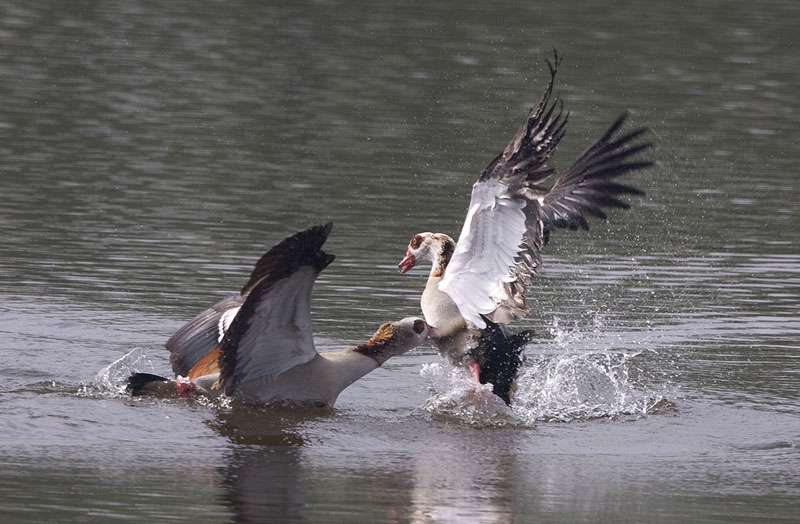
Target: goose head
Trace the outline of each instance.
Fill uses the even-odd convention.
[[[438,271],[442,274],[446,266],[450,259],[455,248],[455,243],[451,237],[442,233],[423,232],[415,235],[409,243],[405,258],[397,265],[401,273],[405,273],[415,266],[420,261],[428,261],[432,263],[434,267],[434,272]]]
[[[390,358],[407,352],[421,344],[432,334],[433,330],[423,319],[416,317],[408,317],[399,321],[382,324],[369,340],[364,344],[355,348],[356,351],[372,358],[381,364]]]

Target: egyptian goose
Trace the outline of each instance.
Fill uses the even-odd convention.
[[[549,188],[541,185],[555,171],[544,167],[564,134],[568,115],[563,113],[563,103],[551,99],[559,58],[556,53],[553,63],[547,61],[551,77],[542,97],[505,149],[487,167],[473,186],[469,208],[457,243],[447,234],[426,232],[415,235],[409,243],[406,257],[397,265],[404,274],[421,261],[430,261],[433,267],[420,301],[426,321],[437,330],[431,336],[438,344],[440,353],[453,364],[468,366],[481,383],[492,382],[496,394],[510,404],[511,387],[521,360],[521,349],[533,334],[529,331],[512,337],[503,325],[526,315],[528,308],[524,292],[541,262],[540,250],[548,242],[550,233],[559,228],[588,230],[587,217],[607,218],[603,208],[629,208],[629,204],[619,199],[620,195],[643,195],[639,189],[614,182],[615,177],[648,167],[653,163],[636,157],[652,145],[638,140],[647,130],[643,128],[621,133],[625,115],[618,118]]]
[[[136,374],[129,379],[128,388],[134,395],[143,392],[152,384],[170,382],[183,397],[192,390],[213,397],[223,393],[261,403],[284,402],[332,406],[341,392],[352,383],[377,368],[391,357],[407,352],[426,340],[429,334],[427,324],[420,318],[406,318],[397,322],[383,324],[367,342],[354,348],[336,352],[317,353],[312,336],[310,303],[313,284],[320,272],[335,259],[321,249],[332,228],[332,223],[316,226],[288,237],[270,249],[259,261],[241,292],[221,301],[199,315],[177,331],[166,343],[175,377],[174,383],[156,375]]]

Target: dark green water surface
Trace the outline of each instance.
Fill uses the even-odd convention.
[[[798,2],[412,2],[7,2],[0,11],[0,522],[21,522],[649,522],[797,522],[800,514],[800,44]],[[657,166],[635,179],[648,194],[587,233],[557,232],[547,247],[540,276],[530,290],[532,312],[521,324],[541,335],[529,347],[513,410],[491,401],[476,407],[468,380],[442,362],[430,345],[398,358],[346,390],[333,412],[266,410],[179,400],[129,400],[120,388],[131,370],[170,373],[164,340],[187,319],[243,284],[253,263],[274,241],[311,224],[333,219],[335,227],[326,249],[338,256],[316,284],[313,311],[318,349],[335,350],[364,341],[381,322],[418,313],[426,269],[400,276],[396,267],[412,234],[433,229],[458,236],[475,178],[506,143],[547,83],[546,59],[554,46],[565,55],[556,88],[572,115],[553,166],[563,169],[624,110],[633,125],[650,127]]]

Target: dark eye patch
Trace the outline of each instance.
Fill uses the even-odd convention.
[[[414,249],[418,249],[420,246],[423,240],[421,235],[417,234],[412,239],[410,243],[411,248]]]
[[[425,323],[422,319],[418,319],[416,320],[415,320],[413,325],[413,329],[417,334],[421,334],[425,329]]]

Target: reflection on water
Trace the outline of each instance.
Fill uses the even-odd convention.
[[[296,522],[302,520],[303,511],[307,506],[308,489],[302,477],[302,466],[299,450],[283,450],[279,452],[269,448],[240,447],[233,450],[227,466],[222,473],[224,496],[224,502],[234,513],[236,521],[245,523],[268,522]]]
[[[331,416],[333,411],[328,408],[324,408],[281,406],[259,407],[225,399],[221,399],[213,404],[216,408],[216,418],[209,424],[212,429],[235,444],[265,446],[302,446],[305,442],[303,436],[299,433],[297,428],[303,423],[315,418]]]
[[[702,6],[481,3],[250,3],[11,2],[0,5],[0,189],[0,354],[4,361],[0,400],[0,504],[3,522],[136,520],[261,521],[517,522],[537,519],[558,522],[793,521],[800,510],[797,363],[800,308],[798,133],[796,2],[705,2]],[[440,362],[431,347],[402,356],[346,390],[335,411],[287,414],[175,399],[128,399],[120,389],[130,370],[170,373],[163,343],[183,322],[238,287],[265,248],[299,228],[332,219],[337,225],[326,247],[338,257],[315,286],[314,323],[321,351],[356,345],[387,319],[417,314],[425,271],[399,277],[395,265],[412,233],[434,229],[458,235],[471,185],[536,100],[547,76],[543,60],[555,45],[565,56],[557,89],[571,114],[567,140],[556,154],[554,167],[561,169],[619,113],[630,109],[632,125],[650,126],[659,165],[636,181],[649,195],[587,233],[559,231],[550,240],[523,327],[536,330],[512,410]]]
[[[514,471],[516,460],[512,454],[488,455],[476,455],[473,450],[462,450],[458,461],[433,453],[424,453],[414,459],[412,469],[412,481],[410,521],[415,523],[436,522],[512,523],[516,514],[513,499],[507,495],[518,489],[523,490],[527,488],[526,483],[515,485]]]
[[[325,521],[336,515],[336,521],[357,521],[366,518],[383,522],[427,522],[433,521],[511,522],[515,511],[508,496],[514,460],[512,455],[474,455],[475,449],[463,449],[458,460],[442,455],[439,444],[428,450],[413,451],[398,446],[394,450],[377,454],[373,449],[357,447],[364,442],[356,438],[348,450],[336,450],[332,456],[327,456],[330,450],[297,440],[290,443],[288,435],[309,431],[307,413],[289,412],[277,416],[262,410],[259,414],[250,410],[231,416],[231,412],[222,416],[223,422],[214,426],[235,443],[250,445],[236,447],[227,458],[222,474],[224,500],[241,522],[258,522]],[[410,434],[395,424],[393,428],[401,442]],[[417,425],[420,421],[408,420],[404,425]],[[254,446],[256,434],[263,438]],[[510,434],[502,437],[510,443]]]

